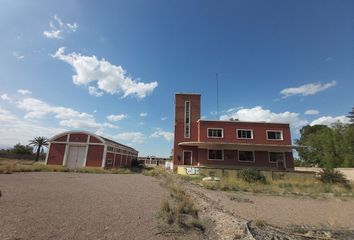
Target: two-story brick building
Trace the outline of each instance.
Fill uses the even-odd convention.
[[[225,121],[201,120],[201,94],[175,94],[175,118],[173,163],[175,168],[179,165],[208,166],[224,166],[236,168],[251,167],[259,169],[270,169],[293,170],[294,167],[289,123],[248,122],[240,121]]]

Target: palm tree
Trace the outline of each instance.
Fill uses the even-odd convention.
[[[40,152],[42,147],[44,147],[48,145],[48,139],[44,137],[35,137],[34,139],[29,141],[30,143],[30,145],[32,145],[36,147],[37,147],[36,157],[35,161],[38,161]]]

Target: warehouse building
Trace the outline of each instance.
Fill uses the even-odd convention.
[[[71,169],[75,169],[85,167],[98,167],[107,168],[130,167],[133,159],[137,159],[138,155],[138,151],[130,147],[92,133],[83,131],[67,131],[69,132],[64,132],[53,137],[49,140],[48,153],[46,159],[46,164],[51,165],[60,165],[65,166]]]

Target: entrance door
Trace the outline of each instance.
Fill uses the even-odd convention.
[[[186,165],[192,165],[192,151],[183,151],[183,164]]]
[[[70,146],[68,152],[68,154],[66,162],[66,167],[73,169],[84,167],[85,159],[86,146]]]
[[[285,164],[285,160],[283,159],[278,159],[277,162],[277,167],[279,170],[283,170],[286,169]]]

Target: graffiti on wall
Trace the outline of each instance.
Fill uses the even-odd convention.
[[[199,168],[191,167],[186,167],[185,170],[186,170],[186,174],[189,175],[199,175]]]

